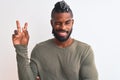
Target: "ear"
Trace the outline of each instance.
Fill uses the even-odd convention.
[[[72,21],[72,26],[74,23],[74,18]]]
[[[52,27],[53,27],[53,20],[51,18],[50,22]]]
[[[74,23],[74,19],[72,19],[72,27]]]

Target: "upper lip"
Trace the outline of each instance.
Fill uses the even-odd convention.
[[[64,30],[57,30],[57,32],[64,32],[68,33],[68,31]]]

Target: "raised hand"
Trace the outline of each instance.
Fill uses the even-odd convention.
[[[29,23],[25,23],[23,28],[21,28],[19,21],[16,21],[17,29],[18,30],[14,30],[14,34],[12,36],[13,45],[28,45],[29,39],[29,35],[27,30],[28,24]]]

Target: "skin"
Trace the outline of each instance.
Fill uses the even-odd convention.
[[[13,45],[23,45],[27,46],[29,41],[29,35],[27,30],[28,24],[29,23],[25,23],[23,29],[20,25],[20,23],[17,19],[16,24],[17,28],[18,29],[14,30],[14,34],[12,36]],[[39,75],[38,77],[37,75],[36,80],[40,80]]]
[[[67,33],[61,33],[57,32],[59,36],[66,37],[68,36],[68,34],[72,28],[74,21],[72,18],[70,13],[69,13],[63,12],[65,13],[54,13],[54,15],[52,19],[51,18],[51,23],[52,29],[53,27],[55,31],[58,30],[64,30],[69,32]],[[69,40],[67,40],[63,42],[61,42],[55,38],[54,41],[59,47],[63,48],[68,46],[72,44],[73,40],[70,36],[68,39]],[[64,35],[59,35],[62,34]]]
[[[29,35],[27,30],[28,24],[29,23],[25,23],[23,28],[21,28],[20,23],[17,19],[16,24],[17,28],[18,29],[14,30],[14,34],[12,36],[13,45],[26,45],[27,47],[29,40]]]
[[[67,33],[58,33],[59,35],[62,34],[62,37],[67,37],[68,35],[68,34],[72,28],[74,21],[72,18],[70,13],[55,13],[53,18],[51,19],[51,23],[52,29],[53,27],[55,31],[58,30],[65,30],[69,32]],[[14,34],[12,36],[13,45],[23,45],[28,46],[29,38],[29,34],[27,30],[28,26],[28,23],[25,23],[23,29],[21,26],[19,21],[17,19],[16,24],[17,28],[18,29],[14,30]],[[60,47],[63,48],[68,46],[72,44],[73,40],[73,39],[69,37],[66,41],[62,42],[61,42],[55,38],[54,40],[55,44],[56,44]],[[40,80],[40,79],[37,75],[36,80]]]

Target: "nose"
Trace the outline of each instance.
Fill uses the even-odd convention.
[[[60,26],[60,29],[65,30],[66,28],[66,26],[63,22]]]

